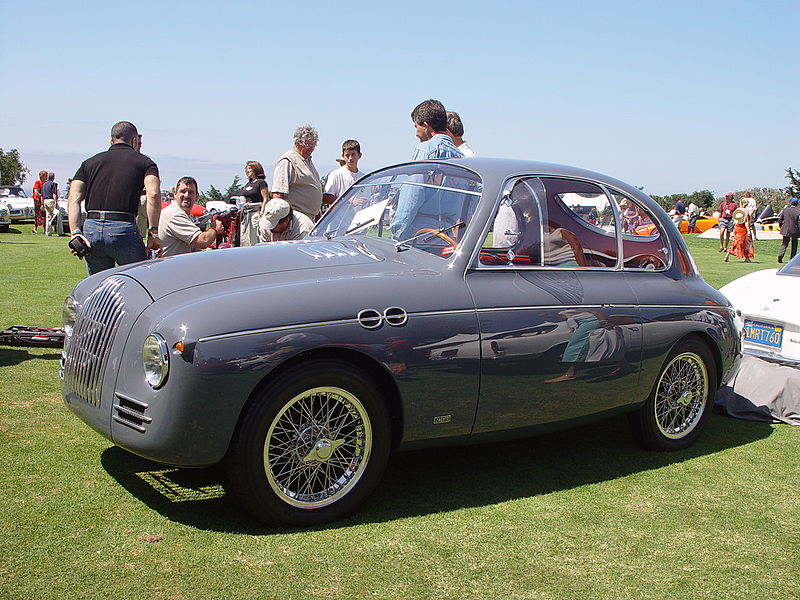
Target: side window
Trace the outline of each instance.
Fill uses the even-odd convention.
[[[494,265],[541,266],[541,218],[540,205],[536,197],[542,195],[535,190],[542,187],[537,179],[517,180],[507,195],[502,199],[492,222],[492,227],[483,244],[480,254],[480,262],[484,265]]]
[[[622,222],[624,268],[664,270],[670,261],[668,246],[662,233],[649,212],[643,206],[627,196],[615,191],[611,194],[617,206]]]
[[[544,266],[565,267],[575,266],[595,268],[614,268],[617,262],[616,218],[610,202],[601,188],[591,183],[565,179],[543,178],[542,182],[546,191],[546,202],[543,220],[543,262]]]

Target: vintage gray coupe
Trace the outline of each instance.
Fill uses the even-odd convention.
[[[698,437],[709,415],[716,389],[728,380],[740,361],[742,324],[725,297],[702,280],[679,233],[661,208],[637,188],[594,172],[546,163],[473,158],[409,163],[379,170],[358,181],[319,221],[309,237],[301,241],[196,253],[112,269],[79,282],[64,304],[66,339],[60,371],[65,402],[81,419],[122,448],[160,463],[197,468],[224,461],[234,493],[257,518],[281,526],[304,526],[335,520],[354,511],[379,483],[392,451],[526,436],[617,414],[627,414],[636,440],[649,449],[683,449]],[[622,224],[631,219],[654,226],[645,236]]]

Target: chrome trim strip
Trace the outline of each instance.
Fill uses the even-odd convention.
[[[398,187],[401,186],[406,185],[414,187],[423,187],[438,190],[444,190],[476,196],[481,196],[483,192],[478,192],[466,189],[452,188],[452,187],[409,181],[403,181],[401,182],[396,182]],[[367,184],[353,185],[350,188],[373,187],[384,184],[377,184],[373,182]]]
[[[271,327],[241,331],[202,337],[198,339],[198,343],[239,337],[264,333],[287,331],[294,330],[300,327],[319,327],[335,325],[358,324],[358,320],[355,318],[349,319],[337,320],[321,322],[303,323],[281,326]]]
[[[341,325],[356,324],[361,326],[357,318],[322,322],[304,323],[241,331],[202,337],[197,340],[198,343],[230,339],[249,335],[296,330],[298,328],[311,328]],[[562,309],[568,305],[556,304],[554,305],[537,305],[449,310],[408,313],[408,318],[483,313],[502,311],[537,310],[547,310]],[[574,304],[567,307],[572,308],[602,308],[606,307],[640,309],[662,308],[677,309],[717,310],[735,311],[734,307],[701,305],[650,305],[611,303],[606,304]]]

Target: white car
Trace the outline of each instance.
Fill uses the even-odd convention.
[[[784,362],[791,362],[800,365],[800,314],[795,303],[800,295],[800,253],[779,269],[766,269],[743,276],[724,286],[720,290],[741,313],[744,320],[744,352],[764,358]]]
[[[7,209],[11,221],[34,220],[34,203],[32,198],[28,197],[22,188],[18,186],[4,185],[0,187],[0,205]]]

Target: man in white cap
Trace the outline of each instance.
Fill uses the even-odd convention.
[[[285,199],[274,198],[265,204],[258,222],[259,238],[261,242],[296,240],[306,237],[314,226],[314,222],[305,214],[299,211],[295,211]]]

